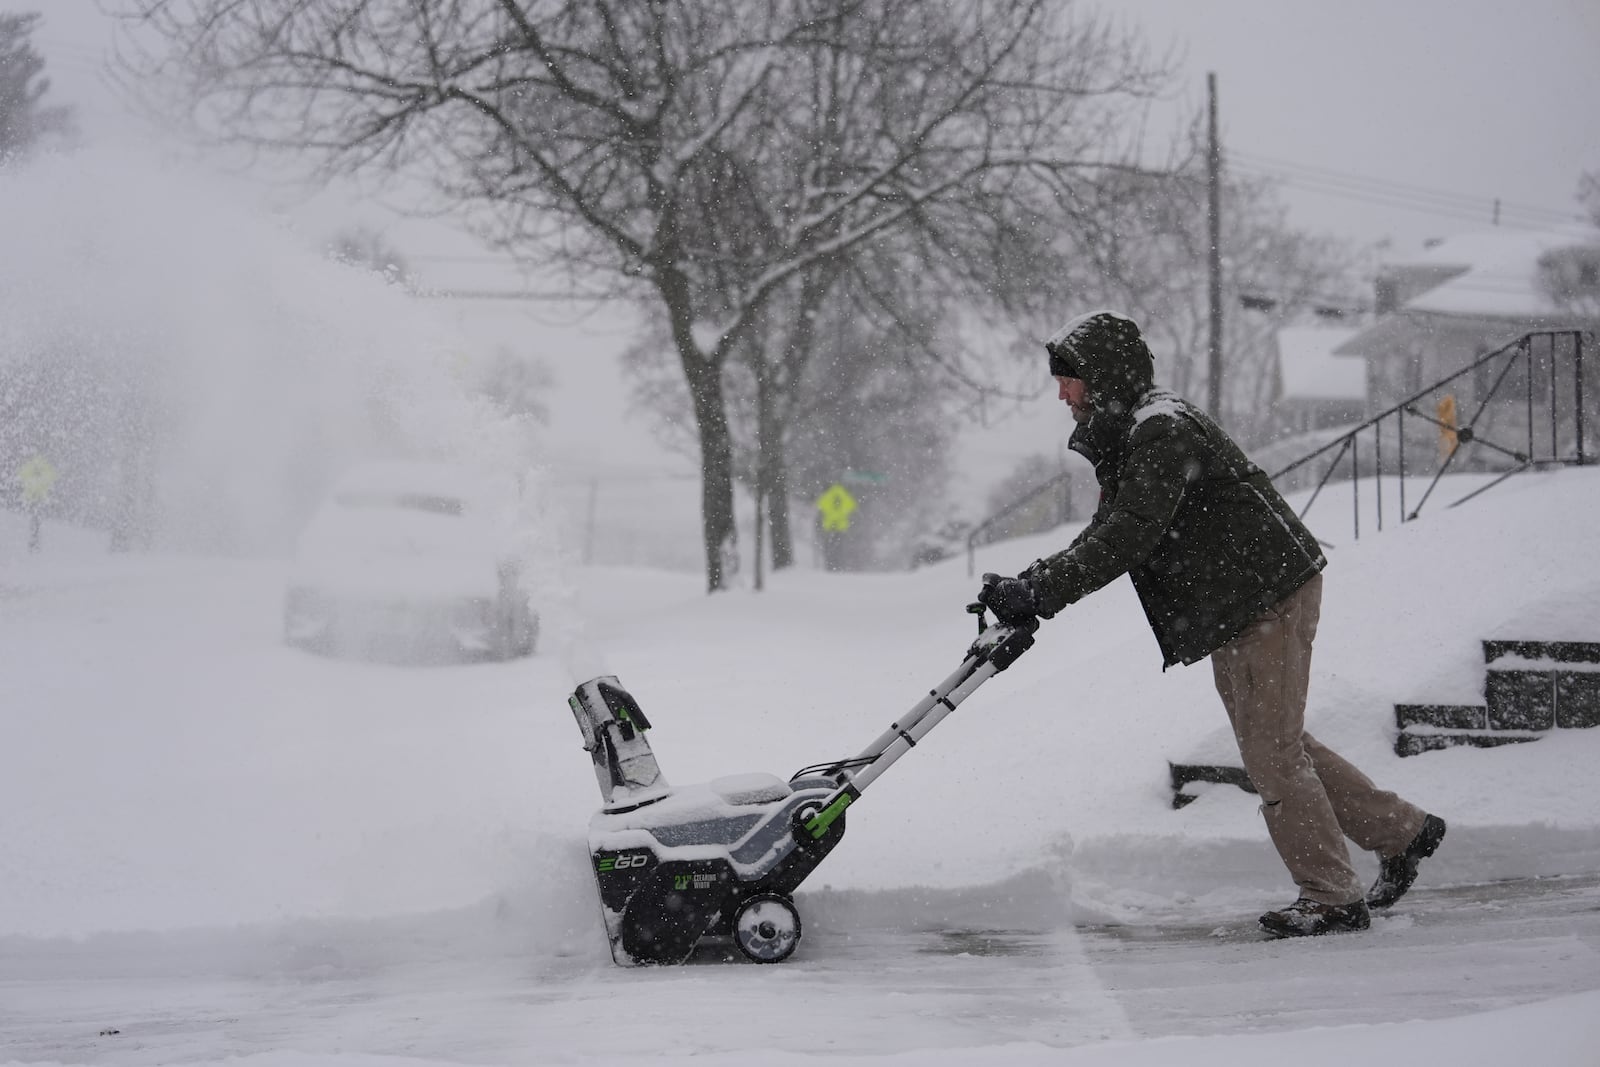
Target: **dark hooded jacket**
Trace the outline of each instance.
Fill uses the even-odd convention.
[[[1052,613],[1129,572],[1164,657],[1164,666],[1203,660],[1322,569],[1326,561],[1316,541],[1265,476],[1206,414],[1170,392],[1152,387],[1153,360],[1132,319],[1102,311],[1070,323],[1049,345],[1052,373],[1081,378],[1088,386],[1093,416],[1075,430],[1068,446],[1092,462],[1102,495],[1091,522],[1069,547],[1029,568],[1043,612]]]

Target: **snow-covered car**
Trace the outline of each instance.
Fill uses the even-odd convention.
[[[533,653],[539,622],[520,583],[521,569],[515,534],[518,494],[515,486],[466,467],[437,463],[390,461],[357,465],[337,481],[299,538],[287,585],[284,608],[285,643],[314,651],[392,654],[451,651],[472,656],[510,658]]]

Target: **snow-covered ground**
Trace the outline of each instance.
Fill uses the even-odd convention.
[[[1165,671],[1125,581],[1046,623],[1035,649],[976,694],[852,809],[849,833],[798,895],[807,935],[789,963],[619,970],[607,955],[583,839],[599,795],[564,698],[599,669],[617,674],[649,712],[661,767],[679,785],[745,771],[778,772],[857,751],[956,665],[973,631],[964,561],[886,576],[782,573],[765,592],[704,596],[696,575],[551,563],[541,573],[545,638],[538,656],[514,663],[416,667],[315,658],[280,645],[281,561],[107,554],[95,535],[47,523],[43,553],[28,555],[17,515],[0,517],[0,1061],[296,1064],[689,1062],[1120,1063],[1333,1062],[1418,1055],[1455,1063],[1596,1064],[1600,1040],[1600,805],[1593,792],[1600,731],[1563,731],[1531,745],[1394,757],[1394,703],[1481,701],[1483,638],[1600,639],[1600,470],[1521,477],[1466,505],[1332,550],[1313,680],[1311,729],[1378,779],[1450,821],[1450,835],[1414,894],[1365,934],[1306,943],[1252,940],[1253,915],[1294,896],[1247,794],[1222,786],[1174,812],[1165,761],[1227,751],[1207,667]],[[985,549],[978,569],[1011,572],[1063,542],[1066,531]]]

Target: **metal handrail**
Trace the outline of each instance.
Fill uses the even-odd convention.
[[[1359,540],[1361,529],[1361,482],[1360,437],[1372,431],[1376,526],[1381,531],[1384,523],[1382,483],[1384,476],[1383,425],[1392,418],[1396,425],[1398,497],[1402,523],[1415,520],[1465,446],[1476,445],[1506,458],[1514,464],[1488,483],[1478,487],[1446,506],[1456,507],[1523,471],[1553,466],[1580,466],[1596,462],[1586,451],[1585,377],[1583,364],[1585,329],[1532,330],[1404,399],[1269,475],[1275,482],[1333,452],[1331,460],[1299,514],[1303,519],[1345,459],[1349,457],[1354,533]],[[1444,457],[1417,506],[1407,513],[1405,483],[1407,472],[1405,421],[1407,414],[1454,436],[1450,453]],[[1526,378],[1527,446],[1525,451],[1490,440],[1478,427],[1519,359],[1529,368]],[[1503,357],[1507,361],[1467,422],[1452,426],[1418,408],[1418,402]],[[1550,456],[1535,456],[1532,358],[1535,339],[1546,338],[1550,364]],[[1558,338],[1572,341],[1574,451],[1569,457],[1559,454],[1559,395],[1555,367]],[[1072,477],[1071,471],[1063,471],[1016,499],[972,528],[967,537],[968,576],[974,575],[976,546],[998,523]]]
[[[968,577],[973,577],[975,570],[975,552],[981,535],[985,535],[1003,520],[1071,479],[1072,471],[1062,471],[1019,497],[972,528],[967,537],[967,551]],[[992,543],[985,539],[984,544]]]
[[[1332,456],[1299,515],[1304,518],[1334,475],[1346,466],[1352,486],[1352,512],[1355,539],[1361,535],[1361,436],[1371,430],[1377,530],[1383,529],[1384,426],[1391,418],[1395,425],[1398,493],[1401,523],[1415,520],[1465,448],[1475,445],[1511,463],[1492,480],[1446,506],[1456,507],[1521,472],[1555,466],[1581,466],[1594,461],[1586,452],[1583,355],[1586,330],[1576,329],[1532,331],[1476,359],[1271,474],[1274,483],[1321,458]],[[1406,509],[1407,462],[1405,418],[1409,416],[1433,427],[1450,444],[1416,507]],[[1447,422],[1419,408],[1419,402],[1502,358],[1506,362],[1482,396],[1473,397],[1478,405],[1468,420]],[[1510,445],[1490,439],[1480,423],[1505,409],[1501,391],[1519,363],[1524,368],[1526,444]],[[1574,448],[1570,455],[1561,455],[1560,432],[1562,425],[1558,340],[1570,340],[1572,360],[1572,421]],[[1549,380],[1548,409],[1535,407],[1534,364],[1535,340],[1544,338]],[[1536,415],[1548,414],[1550,438],[1548,454],[1540,456],[1535,438]]]

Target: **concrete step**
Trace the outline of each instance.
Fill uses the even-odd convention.
[[[1395,706],[1396,723],[1401,730],[1417,725],[1460,730],[1482,730],[1487,728],[1487,710],[1485,705],[1400,704]]]
[[[1600,727],[1600,672],[1556,672],[1556,727],[1561,728],[1589,728]]]
[[[1600,642],[1539,641],[1485,640],[1483,644],[1485,661],[1489,663],[1508,658],[1538,663],[1561,664],[1589,664],[1600,665]]]
[[[1485,692],[1488,728],[1495,729],[1591,728],[1600,726],[1600,670],[1502,670],[1492,668],[1486,671]]]
[[[1475,731],[1429,730],[1424,727],[1413,730],[1402,730],[1397,736],[1394,747],[1396,754],[1401,757],[1408,757],[1448,748],[1465,746],[1489,748],[1505,745],[1535,741],[1546,735],[1541,732],[1501,731]]]
[[[1555,678],[1550,670],[1489,669],[1486,673],[1484,690],[1488,728],[1496,730],[1547,730],[1555,725]]]
[[[1197,794],[1185,790],[1185,786],[1196,782],[1234,785],[1248,793],[1255,794],[1256,790],[1242,767],[1221,764],[1174,763],[1169,762],[1173,795],[1172,807],[1177,810],[1198,799]]]

